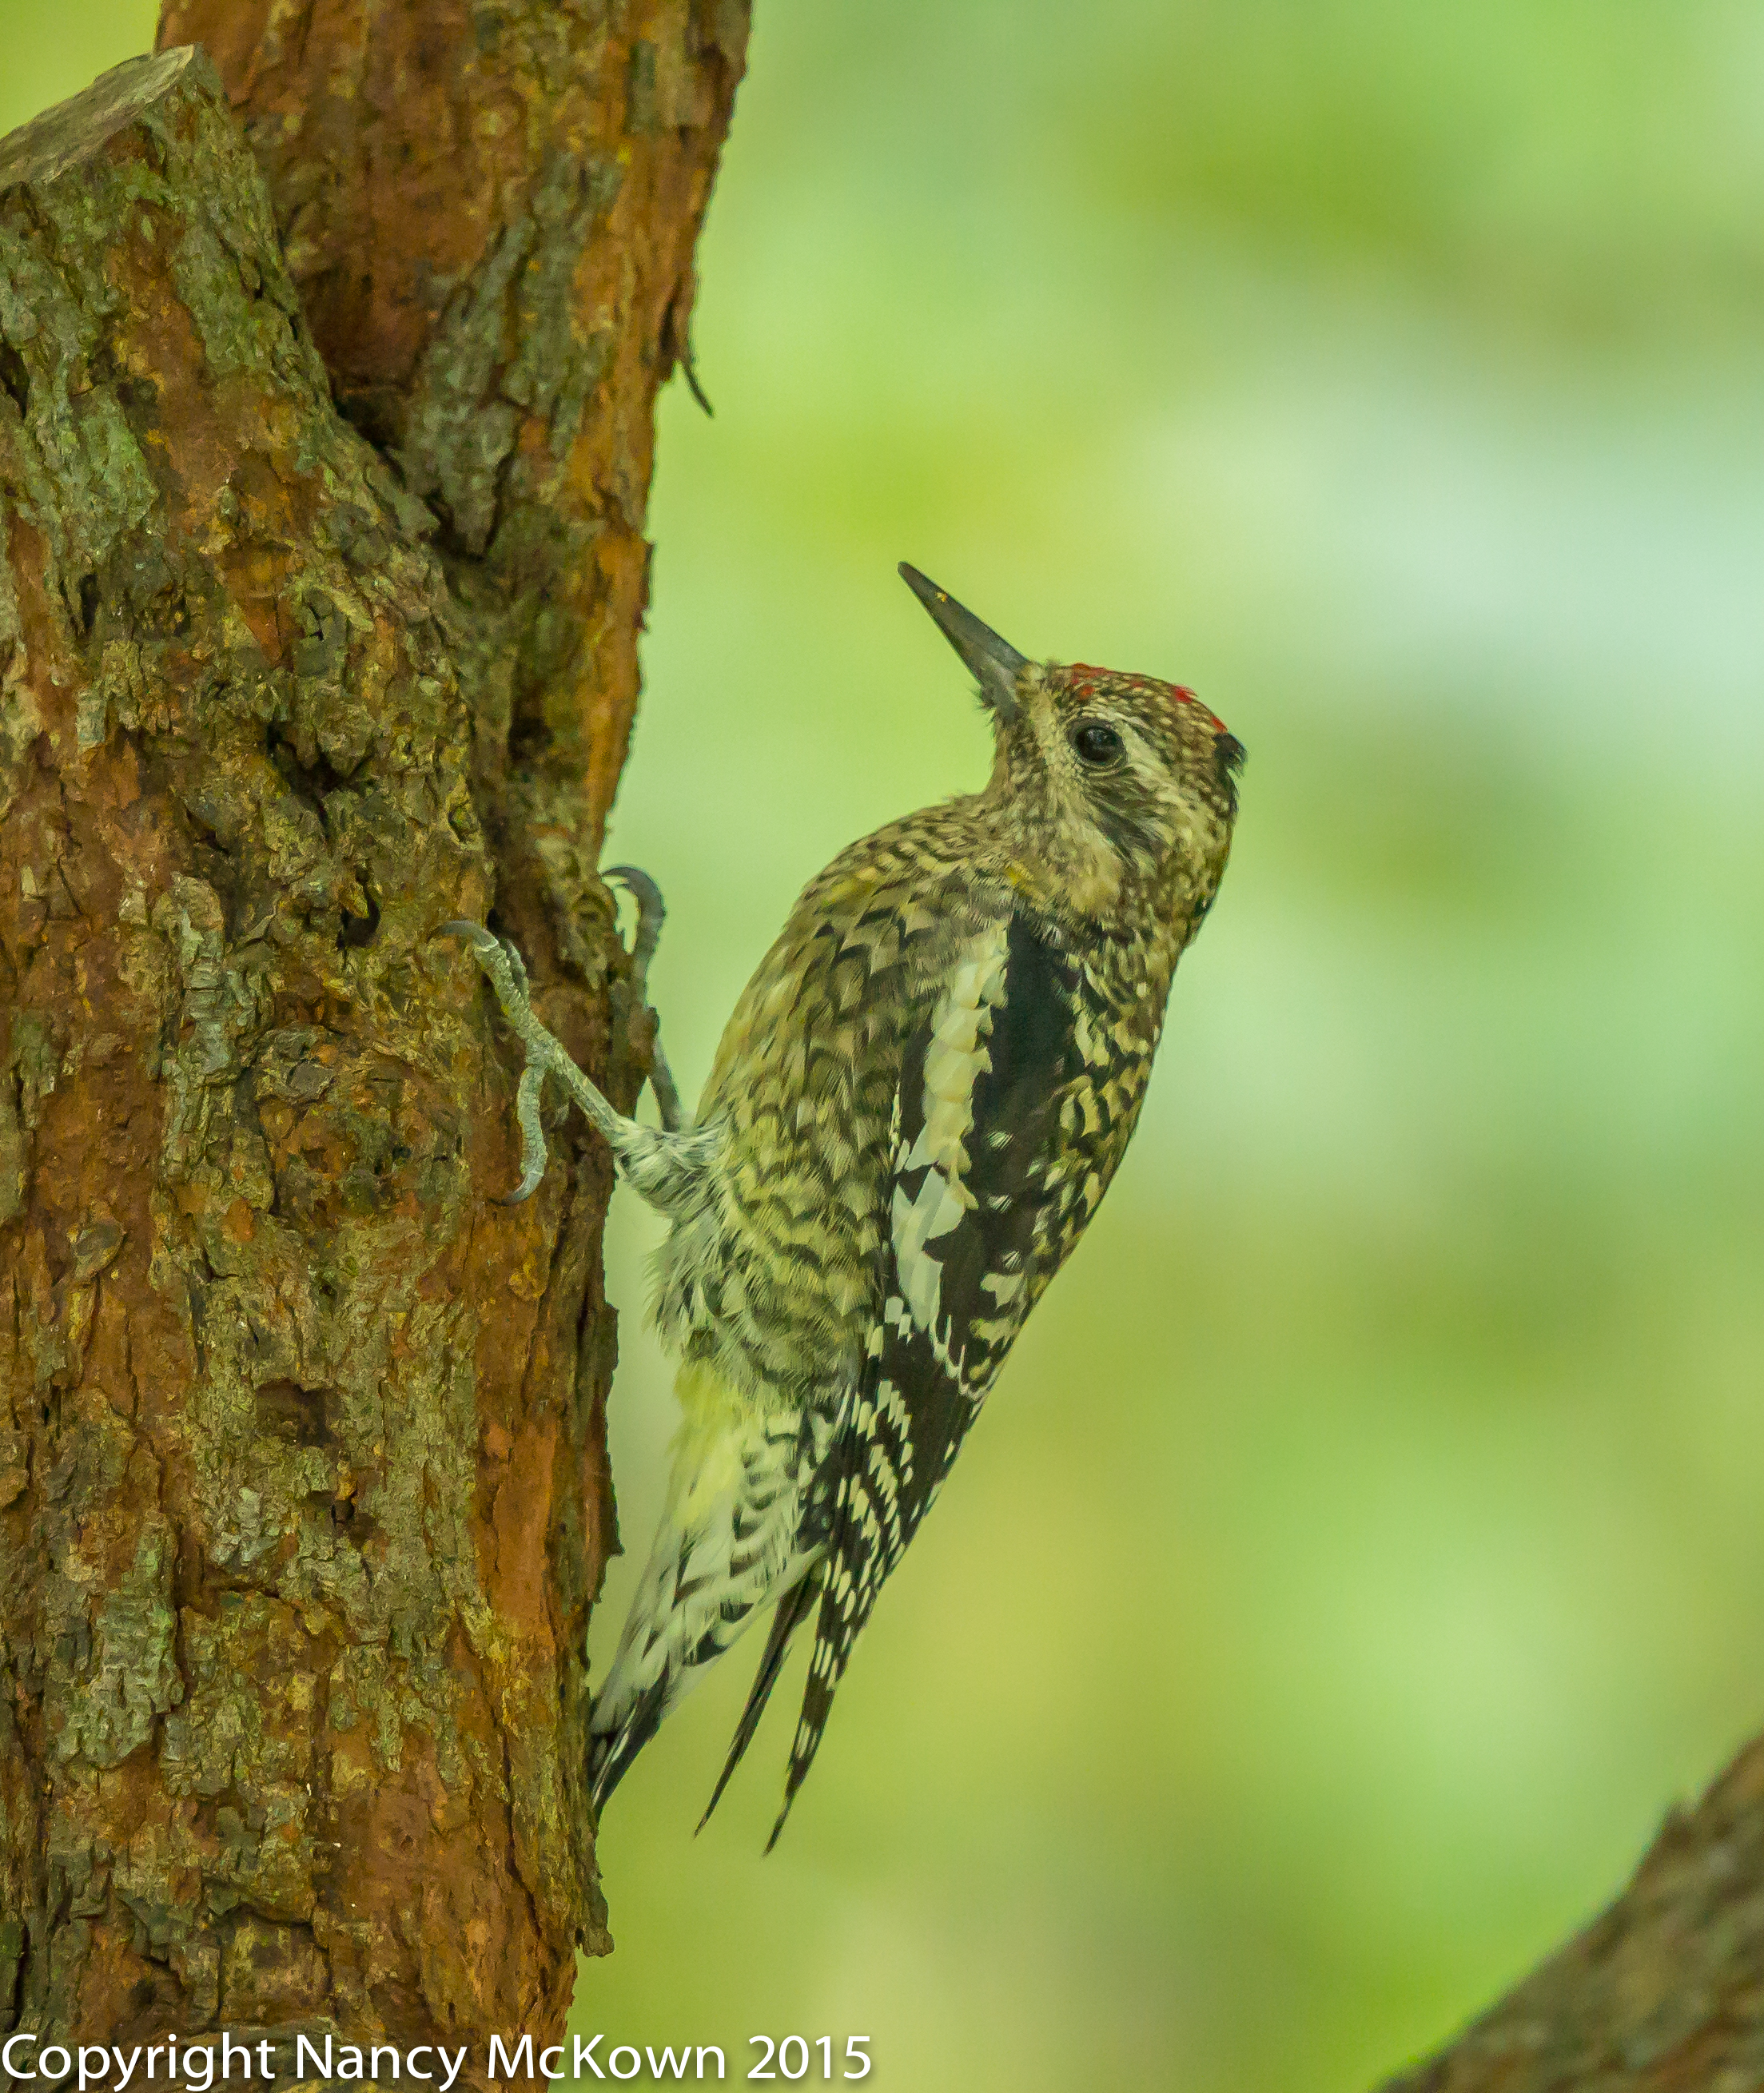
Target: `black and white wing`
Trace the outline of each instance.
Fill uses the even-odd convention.
[[[1103,1068],[1109,1029],[1090,1022],[1079,963],[1046,942],[1026,920],[1016,916],[971,940],[905,1055],[893,1112],[890,1228],[881,1318],[869,1335],[867,1366],[828,1459],[826,1549],[808,1577],[782,1603],[723,1779],[751,1737],[795,1628],[816,1610],[815,1645],[774,1841],[816,1753],[839,1678],[882,1585],[930,1507],[1023,1320],[1094,1210],[1136,1115],[1143,1073]],[[1120,1122],[1099,1127],[1098,1112]]]

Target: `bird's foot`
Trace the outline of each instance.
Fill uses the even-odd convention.
[[[602,878],[622,886],[633,897],[638,912],[631,951],[630,988],[637,1009],[648,1009],[651,1020],[647,1075],[664,1130],[679,1131],[686,1123],[683,1108],[660,1038],[658,1016],[647,999],[647,978],[665,918],[665,908],[659,887],[648,874],[633,866],[608,868]]]
[[[501,1198],[499,1203],[514,1205],[528,1198],[541,1183],[548,1162],[548,1152],[540,1114],[545,1075],[557,1074],[598,1124],[598,1115],[583,1094],[585,1090],[604,1112],[612,1111],[557,1039],[532,1012],[527,973],[519,952],[512,942],[499,939],[484,926],[464,919],[444,923],[433,934],[436,937],[459,937],[466,942],[495,993],[505,1017],[522,1043],[526,1060],[517,1094],[516,1115],[522,1138],[522,1176],[514,1191]]]
[[[540,1110],[545,1077],[557,1078],[608,1144],[621,1174],[654,1207],[670,1213],[701,1196],[706,1146],[695,1133],[647,1128],[618,1112],[533,1013],[524,964],[514,947],[475,922],[456,921],[444,924],[433,935],[463,938],[493,989],[506,1020],[523,1044],[525,1064],[517,1095],[517,1116],[522,1134],[522,1174],[518,1187],[501,1202],[513,1204],[528,1198],[544,1177],[548,1155]],[[678,1101],[663,1064],[658,1102],[678,1113]]]

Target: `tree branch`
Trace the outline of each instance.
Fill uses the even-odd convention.
[[[1736,2093],[1764,2084],[1764,1739],[1749,1744],[1692,1812],[1671,1815],[1623,1894],[1601,1916],[1432,2060],[1388,2082],[1382,2093]]]

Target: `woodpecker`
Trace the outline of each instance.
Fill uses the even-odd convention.
[[[795,1632],[813,1617],[813,1650],[771,1850],[814,1757],[856,1638],[944,1480],[1024,1320],[1097,1210],[1137,1123],[1177,962],[1210,909],[1229,853],[1243,747],[1189,690],[1146,676],[1026,658],[910,566],[899,571],[975,678],[995,733],[995,760],[986,788],[899,819],[847,849],[806,888],[729,1020],[695,1119],[684,1124],[661,1064],[659,1130],[618,1115],[531,1015],[519,955],[476,925],[460,925],[528,1052],[520,1094],[528,1193],[546,1167],[537,1103],[547,1074],[561,1077],[610,1145],[621,1175],[672,1223],[658,1260],[655,1324],[678,1358],[679,1426],[665,1509],[612,1668],[592,1704],[588,1785],[597,1812],[670,1710],[769,1603],[774,1609],[761,1660],[705,1819],[750,1742]],[[628,871],[644,911],[639,950],[653,949],[660,897]]]

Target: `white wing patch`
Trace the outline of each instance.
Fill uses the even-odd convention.
[[[915,1197],[895,1190],[891,1224],[896,1271],[905,1306],[919,1328],[934,1336],[940,1317],[942,1265],[930,1246],[957,1226],[974,1201],[964,1182],[968,1167],[967,1140],[973,1128],[973,1100],[979,1076],[991,1066],[986,1043],[994,1012],[1004,1002],[1008,924],[1000,922],[972,939],[951,975],[934,1013],[923,1066],[923,1124],[909,1153],[896,1161],[895,1173],[930,1166]]]

